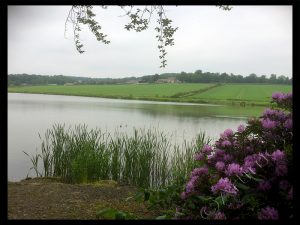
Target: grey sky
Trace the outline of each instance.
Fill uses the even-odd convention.
[[[128,21],[127,17],[119,17],[125,14],[120,7],[110,6],[105,10],[96,6],[94,8],[103,31],[111,42],[108,46],[98,42],[89,29],[83,29],[81,36],[86,51],[83,55],[78,53],[74,45],[71,26],[68,26],[67,40],[64,36],[64,28],[66,17],[71,6],[8,6],[8,74],[20,73],[50,75],[66,75],[92,77],[113,77],[140,76],[150,74],[172,72],[193,72],[199,69],[210,72],[224,72],[238,74],[245,76],[251,73],[268,76],[272,73],[292,77],[292,6],[236,6],[230,11],[224,11],[214,6],[166,6],[167,15],[179,29],[174,35],[175,45],[167,48],[167,68],[159,68],[160,62],[154,28],[156,24],[156,18],[153,19],[149,29],[139,33],[125,30],[124,26]]]

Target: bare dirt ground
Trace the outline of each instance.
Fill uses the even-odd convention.
[[[138,203],[132,199],[125,201],[126,198],[134,195],[137,188],[130,186],[121,186],[113,181],[105,181],[95,184],[70,184],[62,183],[59,179],[39,178],[33,178],[35,179],[24,180],[17,182],[8,182],[8,219],[79,219],[83,220],[88,219],[101,219],[96,216],[97,212],[108,207],[117,209],[126,212],[132,213],[139,218],[144,219],[153,219],[157,216],[157,212],[149,211],[144,203]]]

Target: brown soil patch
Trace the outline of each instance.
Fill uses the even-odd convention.
[[[151,211],[148,210],[145,204],[136,202],[132,199],[126,201],[125,199],[134,195],[137,189],[131,186],[122,186],[112,181],[103,181],[96,184],[70,184],[62,183],[59,179],[39,178],[32,179],[17,182],[8,182],[8,219],[94,219],[98,219],[96,213],[102,209],[109,207],[117,209],[126,212],[132,213],[139,218],[144,219],[153,219],[158,216],[157,212]]]

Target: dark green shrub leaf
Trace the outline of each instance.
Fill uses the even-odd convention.
[[[115,213],[115,219],[120,220],[125,220],[127,216],[127,214],[123,212],[119,211]]]
[[[106,208],[96,213],[97,218],[98,217],[101,217],[105,219],[115,219],[115,216],[118,211],[114,209],[110,208]]]

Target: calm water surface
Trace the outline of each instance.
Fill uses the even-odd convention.
[[[190,140],[196,136],[194,135],[204,130],[208,136],[214,139],[218,138],[219,134],[229,127],[235,130],[240,123],[245,124],[249,116],[257,116],[263,111],[262,107],[244,107],[212,105],[204,105],[184,103],[155,102],[147,101],[108,99],[98,98],[54,95],[8,93],[8,180],[13,181],[17,181],[25,178],[32,164],[22,151],[33,154],[40,150],[40,146],[41,142],[38,136],[38,132],[43,137],[45,131],[55,123],[64,123],[66,126],[86,123],[90,129],[97,127],[112,133],[117,130],[131,133],[133,128],[156,128],[168,134],[172,135],[174,141],[178,143],[184,140]]]

